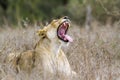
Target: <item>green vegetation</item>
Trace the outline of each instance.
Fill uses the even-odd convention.
[[[109,18],[107,17],[111,17],[113,21],[115,21],[119,19],[120,13],[120,4],[119,6],[120,0],[87,0],[1,0],[0,3],[0,24],[6,23],[6,20],[9,23],[16,23],[20,22],[25,19],[28,18],[31,22],[40,21],[44,21],[52,19],[50,18],[55,18],[57,17],[66,15],[73,19],[75,22],[79,23],[83,23],[85,22],[86,12],[86,8],[89,4],[91,7],[92,11],[92,15],[94,18],[95,19],[99,21],[104,22]]]

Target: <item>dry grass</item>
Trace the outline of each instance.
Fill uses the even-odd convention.
[[[88,32],[83,28],[80,28],[80,26],[72,25],[71,30],[70,28],[69,34],[74,38],[74,42],[72,43],[67,47],[63,47],[64,50],[66,54],[73,69],[77,72],[78,78],[77,80],[120,80],[120,29],[118,28],[120,25],[109,26],[97,25],[96,26],[94,25],[92,30]],[[30,28],[22,29],[6,29],[1,30],[0,35],[0,80],[20,80],[23,78],[22,80],[27,80],[27,78],[23,75],[25,74],[15,74],[9,66],[9,65],[5,63],[6,59],[6,56],[10,53],[18,52],[22,52],[33,48],[35,44],[38,40],[39,38],[35,33],[36,29],[31,27]],[[42,76],[40,75],[35,73],[39,72],[36,70],[32,76],[31,74],[31,80],[43,80],[39,78]],[[56,80],[58,79],[53,78],[50,80]],[[13,75],[14,76],[18,76],[14,79]]]

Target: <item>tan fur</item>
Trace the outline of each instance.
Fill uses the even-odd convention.
[[[57,36],[56,32],[58,27],[65,19],[61,18],[57,20],[53,20],[50,24],[46,26],[42,29],[38,30],[37,33],[39,35],[40,39],[36,45],[34,50],[32,51],[27,51],[19,54],[19,55],[12,57],[12,59],[10,59],[11,57],[11,55],[9,55],[9,58],[12,64],[12,67],[16,69],[17,72],[23,71],[21,70],[28,72],[29,74],[32,70],[33,69],[37,67],[38,68],[42,70],[43,70],[43,72],[55,74],[60,74],[64,75],[69,76],[73,75],[74,71],[72,71],[70,65],[66,56],[62,50],[61,49],[61,45],[66,42],[64,42],[60,40]]]

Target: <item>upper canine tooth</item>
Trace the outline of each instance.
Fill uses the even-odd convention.
[[[64,27],[66,24],[67,23],[63,23]]]

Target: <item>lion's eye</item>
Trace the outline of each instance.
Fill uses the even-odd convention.
[[[45,34],[42,33],[41,35],[43,36]]]

